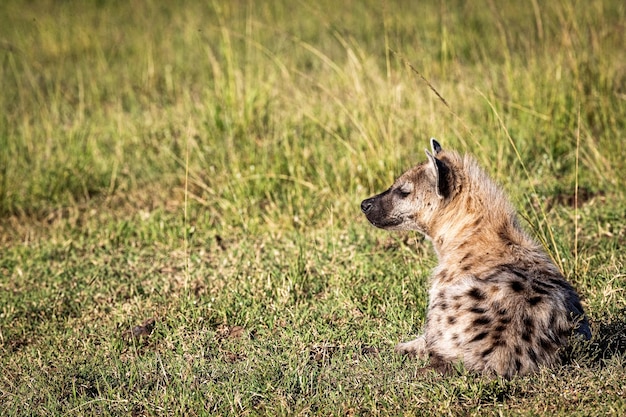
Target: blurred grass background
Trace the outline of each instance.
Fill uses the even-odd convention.
[[[3,4],[2,45],[2,171],[0,207],[4,214],[42,214],[54,207],[69,206],[103,195],[141,191],[149,184],[165,190],[182,184],[187,163],[194,191],[219,223],[252,222],[263,214],[282,226],[281,213],[321,222],[328,214],[314,209],[340,199],[343,205],[388,183],[399,170],[420,160],[425,141],[435,135],[449,147],[471,150],[501,182],[508,182],[521,173],[503,128],[507,129],[526,164],[547,187],[573,187],[575,139],[580,126],[582,183],[595,190],[619,189],[624,172],[621,150],[624,125],[624,11],[621,2],[592,2],[578,8],[576,2],[508,3],[504,8],[494,2],[322,2],[316,5],[267,2],[96,2],[88,7],[79,2],[7,2]],[[448,102],[448,109],[404,63],[415,67]]]
[[[0,409],[4,415],[321,414],[498,414],[618,414],[626,409],[623,398],[624,307],[626,223],[625,219],[626,6],[620,1],[347,1],[343,2],[233,1],[3,1],[0,6],[0,364]],[[507,191],[532,230],[583,295],[597,338],[566,368],[511,382],[489,381],[465,375],[447,380],[413,378],[418,362],[404,362],[390,352],[393,344],[419,330],[426,305],[426,278],[435,261],[430,247],[416,235],[392,235],[371,228],[359,213],[359,201],[386,188],[405,169],[422,160],[431,135],[448,148],[471,152]],[[157,320],[150,338],[128,341],[123,333],[150,316]]]

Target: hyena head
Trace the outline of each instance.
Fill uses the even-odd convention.
[[[361,203],[361,209],[367,218],[374,226],[388,230],[417,230],[429,236],[429,229],[434,217],[446,203],[451,195],[452,189],[453,174],[449,166],[437,157],[443,152],[439,143],[433,138],[431,142],[432,153],[426,150],[428,160],[412,168],[400,176],[389,189],[380,194],[365,200]]]

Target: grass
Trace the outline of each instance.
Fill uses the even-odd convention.
[[[285,2],[98,2],[8,1],[0,5],[0,248],[0,414],[5,415],[597,415],[624,415],[626,306],[624,157],[626,79],[623,40],[626,9],[620,1],[506,3],[484,2]],[[446,147],[471,152],[505,188],[532,230],[580,292],[593,325],[594,340],[573,348],[565,366],[510,381],[486,379],[460,371],[458,377],[416,376],[421,363],[393,355],[393,344],[413,336],[424,322],[427,277],[436,260],[428,243],[415,234],[390,234],[370,227],[359,212],[359,201],[386,188],[399,172],[424,159],[423,150],[433,135]]]

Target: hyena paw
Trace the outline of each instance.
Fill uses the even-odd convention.
[[[395,346],[395,352],[403,354],[407,354],[411,356],[415,356],[421,358],[426,358],[427,356],[425,336],[420,336],[413,340],[408,342],[400,343]]]

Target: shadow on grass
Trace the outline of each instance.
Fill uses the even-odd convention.
[[[615,357],[623,357],[626,353],[626,310],[622,310],[617,315],[601,321],[592,321],[592,338],[590,341],[574,340],[571,347],[564,352],[564,364],[575,362],[588,367],[604,367],[609,361]]]

